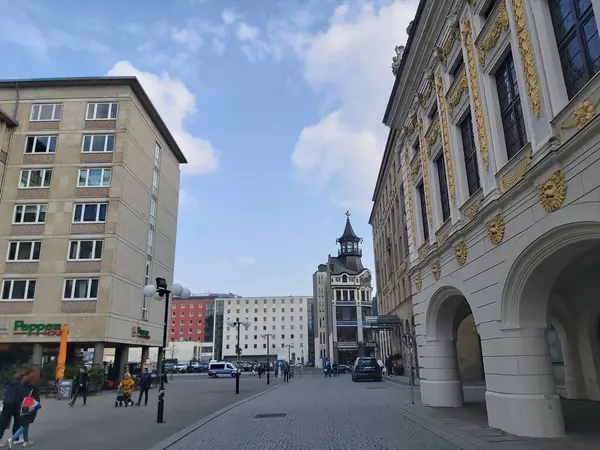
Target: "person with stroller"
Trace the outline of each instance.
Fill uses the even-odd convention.
[[[38,385],[38,381],[40,376],[39,372],[34,371],[25,376],[21,385],[22,401],[20,407],[20,427],[7,441],[9,449],[13,449],[15,444],[19,443],[21,437],[23,438],[22,443],[23,448],[33,445],[33,441],[29,439],[29,429],[35,420],[38,410],[41,409],[40,398],[40,393]]]
[[[117,399],[115,402],[115,407],[119,406],[120,407],[124,405],[126,407],[134,404],[132,400],[132,395],[134,391],[136,382],[131,376],[129,372],[127,372],[119,384],[119,389]]]
[[[152,374],[150,374],[148,368],[145,368],[143,373],[141,375],[139,381],[139,395],[137,403],[138,408],[141,404],[142,396],[144,396],[144,405],[147,406],[148,400],[149,390],[152,384],[153,380]]]
[[[74,382],[75,388],[73,394],[72,399],[69,403],[69,407],[73,407],[78,397],[81,395],[83,400],[83,404],[85,407],[87,400],[87,396],[89,381],[89,375],[87,369],[84,365],[80,370]]]
[[[31,372],[28,370],[20,370],[14,374],[13,378],[5,385],[4,396],[2,408],[0,415],[0,440],[12,421],[12,434],[14,435],[20,427],[20,411],[21,403],[24,397],[22,384],[24,379]],[[20,440],[18,441],[13,441],[13,444],[20,444],[24,442]],[[0,447],[4,447],[6,445],[0,442]]]

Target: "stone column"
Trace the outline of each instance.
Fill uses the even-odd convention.
[[[43,358],[43,348],[42,344],[35,343],[37,344],[33,344],[32,359],[32,364],[36,369],[40,369],[42,364]]]
[[[150,351],[150,347],[145,346],[141,348],[141,363],[144,364],[149,357]]]
[[[98,343],[94,344],[94,349],[93,364],[94,366],[98,366],[103,365],[103,363],[105,344],[103,343]]]
[[[129,346],[123,346],[120,352],[119,359],[116,363],[118,364],[118,376],[120,380],[123,377],[127,370],[127,365],[129,357]]]
[[[462,385],[459,378],[458,363],[455,343],[452,339],[451,341],[426,341],[419,354],[421,399],[423,403],[430,406],[443,407],[461,407],[463,404],[463,394]]]
[[[500,337],[483,339],[482,346],[487,390],[486,399],[489,426],[517,435],[538,438],[551,438],[563,436],[565,432],[561,402],[556,390],[548,342],[545,328],[508,330]]]

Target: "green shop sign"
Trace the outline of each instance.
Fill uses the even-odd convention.
[[[137,330],[136,336],[139,338],[146,339],[150,339],[150,333],[148,330],[144,330],[138,327]]]
[[[59,336],[61,335],[63,324],[28,324],[23,321],[15,321],[14,323],[13,334],[18,335],[33,335],[40,336],[38,335],[51,336]]]

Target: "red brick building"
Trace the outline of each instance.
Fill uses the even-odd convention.
[[[172,310],[170,322],[170,330],[169,341],[175,341],[206,342],[212,342],[213,316],[215,297],[209,294],[206,295],[194,294],[189,298],[184,300],[180,299],[172,299]],[[209,318],[207,324],[207,316]]]

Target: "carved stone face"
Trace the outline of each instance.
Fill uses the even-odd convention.
[[[497,224],[498,223],[494,220],[492,220],[489,224],[489,232],[492,237],[498,237],[499,232]]]

